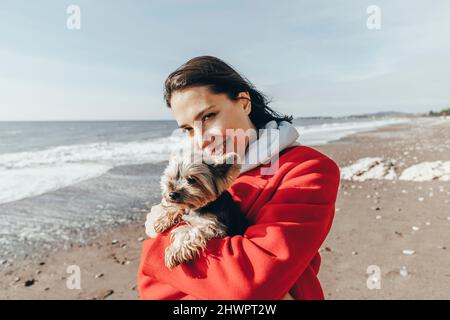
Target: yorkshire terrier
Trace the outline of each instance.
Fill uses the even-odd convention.
[[[222,238],[226,236],[243,235],[249,224],[238,205],[227,190],[239,174],[240,170],[239,156],[235,153],[228,153],[222,156],[207,155],[199,151],[184,151],[172,155],[161,179],[162,199],[161,204],[165,212],[154,223],[154,231],[161,233],[184,220],[185,224],[173,229],[171,233],[171,243],[165,252],[165,263],[169,270],[182,263],[190,261],[199,255],[205,248],[208,241],[214,238]]]

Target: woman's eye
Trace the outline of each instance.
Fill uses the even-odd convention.
[[[182,131],[186,134],[190,135],[191,131],[192,133],[192,128],[183,128]]]
[[[190,177],[189,177],[186,179],[189,184],[194,184],[196,181],[194,178]]]
[[[216,114],[214,113],[209,113],[205,115],[202,120],[205,121],[211,118]]]

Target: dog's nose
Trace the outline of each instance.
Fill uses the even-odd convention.
[[[170,191],[169,196],[171,200],[176,200],[180,198],[180,193],[176,192],[171,192]]]

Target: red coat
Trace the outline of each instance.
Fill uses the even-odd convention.
[[[143,241],[141,261],[138,273],[138,285],[141,299],[282,299],[288,291],[296,299],[325,299],[317,276],[321,259],[318,251],[330,229],[334,215],[336,198],[340,178],[338,166],[329,158],[314,149],[304,146],[298,146],[284,150],[279,157],[279,168],[273,176],[261,175],[260,167],[241,174],[229,189],[235,201],[239,203],[242,211],[247,217],[251,224],[244,235],[210,240],[207,245],[206,253],[189,263],[182,264],[170,270],[164,265],[164,252],[169,243],[169,230],[153,239]]]

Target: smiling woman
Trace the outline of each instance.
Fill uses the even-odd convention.
[[[165,85],[165,91],[164,95],[167,106],[172,109],[179,126],[195,143],[194,145],[202,149],[217,149],[217,137],[222,137],[221,142],[227,142],[233,137],[232,148],[243,156],[243,151],[237,146],[242,145],[247,146],[252,138],[252,130],[257,135],[256,129],[261,129],[269,122],[274,120],[278,122],[285,121],[292,122],[292,117],[279,114],[270,108],[268,98],[260,92],[247,80],[231,67],[219,59],[209,56],[205,56],[192,59],[168,76]],[[241,145],[236,132],[248,133],[241,136],[244,140]],[[225,131],[236,134],[232,136]]]
[[[141,299],[280,299],[284,298],[305,299],[323,299],[323,293],[317,277],[320,263],[319,249],[331,226],[339,181],[339,169],[333,161],[316,150],[296,144],[298,134],[291,123],[292,117],[281,115],[268,107],[268,99],[252,86],[250,82],[223,61],[214,57],[202,56],[191,60],[169,75],[165,84],[165,99],[178,124],[186,133],[195,147],[201,150],[208,150],[212,144],[208,136],[220,136],[227,142],[229,132],[239,130],[245,131],[259,129],[260,133],[256,140],[246,139],[244,146],[245,156],[253,152],[258,153],[259,140],[267,136],[266,132],[273,129],[278,132],[278,140],[270,140],[269,153],[275,160],[278,169],[267,174],[267,160],[251,166],[243,166],[239,175],[228,190],[242,212],[251,224],[243,235],[230,236],[210,240],[201,255],[194,260],[177,266],[170,271],[165,265],[164,252],[170,243],[171,233],[176,226],[162,233],[147,232],[155,238],[144,241],[138,278]],[[163,206],[154,206],[145,225],[150,226],[155,216],[165,214]]]
[[[172,110],[178,123],[184,123],[179,126],[190,137],[194,147],[210,152],[212,154],[225,152],[225,148],[229,152],[238,152],[242,158],[245,151],[245,146],[249,144],[250,139],[254,140],[257,134],[255,126],[249,119],[250,105],[249,100],[234,101],[227,98],[226,94],[212,94],[207,87],[195,87],[186,89],[176,93],[173,96]],[[204,104],[205,107],[196,108],[190,106],[196,106]]]

